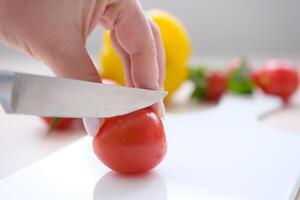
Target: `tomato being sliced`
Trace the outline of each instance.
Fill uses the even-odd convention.
[[[97,136],[93,140],[93,145],[94,151],[100,160],[107,166],[113,170],[122,173],[140,173],[148,171],[152,169],[160,163],[166,154],[167,146],[163,124],[160,118],[149,108],[146,108],[129,114],[106,119]]]
[[[261,69],[253,73],[253,78],[256,84],[267,94],[278,96],[282,98],[284,102],[287,102],[291,95],[295,93],[297,89],[299,84],[299,80],[298,73],[295,65],[288,61],[282,60],[269,60],[263,65]]]

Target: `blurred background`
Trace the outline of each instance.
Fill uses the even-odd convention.
[[[280,57],[299,58],[300,52],[300,18],[299,14],[300,1],[294,0],[250,0],[229,0],[225,1],[213,0],[188,0],[182,1],[162,0],[141,0],[142,7],[147,10],[153,8],[160,8],[169,11],[181,19],[188,31],[192,42],[192,46],[193,50],[192,55],[193,58],[209,58],[213,57],[224,58],[241,55],[253,57]],[[101,42],[101,30],[99,26],[89,39],[88,44],[88,49],[93,57],[97,55]],[[15,58],[20,58],[29,59],[0,44],[0,59],[8,58],[6,56],[12,56]]]

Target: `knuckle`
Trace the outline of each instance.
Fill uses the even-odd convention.
[[[157,51],[155,47],[153,46],[149,46],[151,47],[145,47],[147,48],[142,47],[138,49],[141,49],[135,53],[132,54],[132,56],[137,57],[146,57],[144,56],[154,58],[158,57],[157,56]]]
[[[65,53],[61,46],[60,41],[48,39],[38,43],[40,44],[38,45],[40,50],[37,51],[41,53],[41,55],[40,56],[42,60],[51,65],[56,65],[59,61],[60,57],[64,55]]]
[[[157,57],[157,51],[155,47],[153,46],[151,47],[149,47],[147,51],[149,55],[149,56],[153,57]]]
[[[58,41],[56,40],[48,40],[44,43],[44,47],[49,57],[50,56],[52,58],[56,58],[57,56],[58,55],[63,53],[60,47],[60,45]]]

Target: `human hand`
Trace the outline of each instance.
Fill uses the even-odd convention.
[[[51,68],[55,75],[70,78],[98,82],[102,82],[91,59],[86,50],[86,40],[95,27],[99,24],[104,28],[111,31],[111,39],[113,46],[125,65],[126,79],[128,86],[155,90],[162,89],[162,85],[164,80],[164,67],[165,61],[164,52],[159,31],[156,25],[152,23],[150,19],[146,17],[138,1],[134,0],[56,0],[50,1],[46,0],[2,0],[0,3],[0,40],[8,45],[25,53],[43,62]],[[95,136],[101,126],[102,120],[88,118],[83,120],[88,134]],[[152,106],[161,117],[164,113],[164,104],[160,102]]]

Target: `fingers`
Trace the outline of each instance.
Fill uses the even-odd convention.
[[[154,24],[152,20],[149,17],[149,22],[153,36],[154,36],[155,43],[157,51],[157,60],[159,72],[159,87],[162,91],[163,88],[163,84],[165,79],[165,52],[162,41],[159,29],[156,24]],[[166,116],[165,115],[165,107],[162,100],[151,107],[162,117]]]
[[[136,87],[156,90],[162,88],[164,77],[164,52],[158,28],[154,24],[150,24],[137,1],[131,0],[119,1],[119,6],[113,5],[109,6],[105,11],[101,23],[107,29],[111,30],[111,41],[114,48],[124,63],[126,68],[126,79],[128,84]],[[160,114],[163,113],[164,108],[162,102],[152,107]]]
[[[125,72],[126,84],[131,87],[134,87],[131,75],[131,64],[129,55],[125,52],[119,44],[116,38],[115,34],[116,33],[112,30],[110,34],[110,37],[113,48],[114,48],[121,59],[122,61],[125,66]]]
[[[158,27],[149,17],[149,22],[155,42],[157,53],[157,60],[159,72],[159,84],[161,90],[163,88],[163,84],[165,79],[165,52],[162,41],[159,28]]]
[[[91,137],[95,137],[98,133],[100,129],[104,123],[105,120],[104,119],[90,118],[83,118],[83,123],[86,130],[89,136],[90,135]]]
[[[110,29],[114,31],[114,35],[115,39],[121,48],[126,52],[130,59],[130,72],[133,84],[136,87],[144,88],[149,89],[159,89],[159,73],[157,59],[157,54],[156,49],[155,42],[149,23],[137,1],[131,0],[124,0],[122,1],[118,1],[118,6],[114,6],[108,7],[104,14],[103,18],[105,18],[106,23],[111,25]],[[108,20],[114,20],[111,22]],[[108,14],[110,18],[107,17]]]
[[[46,42],[43,46],[39,52],[41,52],[41,58],[51,69],[54,73],[58,76],[66,77],[75,79],[91,81],[96,82],[100,82],[101,80],[93,63],[85,48],[84,42],[80,39],[76,40],[70,41],[54,41]]]

